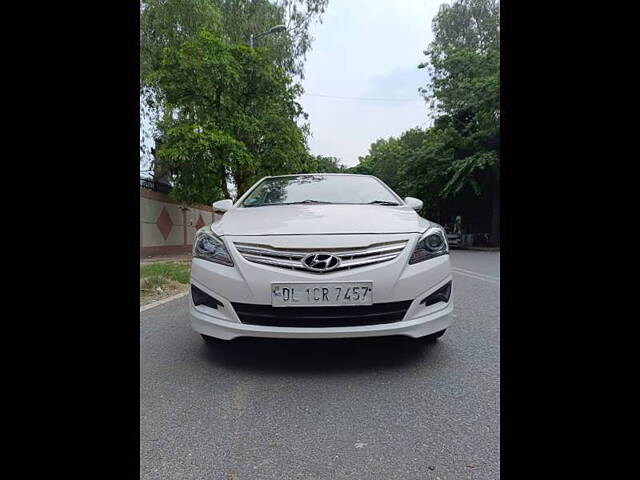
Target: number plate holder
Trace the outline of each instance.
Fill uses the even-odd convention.
[[[313,283],[309,282],[291,283],[271,283],[271,296],[272,306],[277,307],[334,306],[373,305],[373,282],[331,282]]]

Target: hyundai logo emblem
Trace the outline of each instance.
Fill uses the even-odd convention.
[[[336,268],[340,265],[340,259],[333,255],[325,253],[314,253],[304,257],[302,260],[302,263],[308,270],[320,272],[324,272],[332,270]]]

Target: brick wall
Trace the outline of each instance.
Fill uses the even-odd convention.
[[[140,257],[159,255],[187,253],[191,251],[195,231],[205,225],[213,223],[213,210],[210,206],[202,205],[191,205],[187,207],[170,199],[168,195],[140,188]]]

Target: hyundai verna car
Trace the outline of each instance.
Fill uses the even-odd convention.
[[[449,251],[444,228],[417,215],[423,203],[409,196],[403,200],[380,180],[373,176],[342,174],[306,174],[262,178],[234,204],[229,199],[213,203],[215,209],[225,211],[221,220],[198,230],[194,238],[190,311],[192,327],[210,343],[214,339],[230,340],[239,337],[319,338],[360,337],[399,335],[432,340],[442,335],[450,324],[453,305]]]

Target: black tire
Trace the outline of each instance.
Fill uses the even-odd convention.
[[[431,343],[432,342],[436,342],[438,338],[440,338],[446,331],[446,329],[443,329],[443,330],[427,336],[425,338],[426,341]]]

